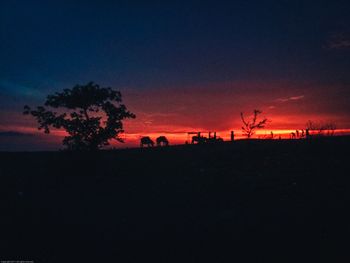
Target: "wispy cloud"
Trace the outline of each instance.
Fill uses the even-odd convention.
[[[293,96],[285,98],[279,98],[275,100],[278,102],[282,102],[280,103],[291,101],[296,101],[304,99],[306,97],[303,95],[299,95],[301,96]]]
[[[331,36],[327,44],[327,48],[330,49],[350,49],[350,34],[343,33],[339,33]]]

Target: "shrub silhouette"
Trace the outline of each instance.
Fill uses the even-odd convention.
[[[122,97],[120,92],[108,87],[102,87],[92,82],[85,85],[77,85],[70,89],[64,89],[63,92],[57,92],[53,95],[48,95],[44,106],[39,106],[33,111],[28,105],[24,106],[24,114],[33,116],[39,124],[38,129],[43,129],[45,133],[50,133],[50,128],[65,129],[68,134],[63,140],[63,144],[70,150],[96,150],[105,145],[109,145],[111,138],[123,143],[123,140],[117,136],[123,132],[123,125],[122,120],[136,117],[133,113],[129,112],[124,104],[122,104]],[[53,111],[55,109],[60,110],[60,113]]]
[[[262,111],[254,109],[254,114],[252,120],[247,121],[244,119],[243,112],[241,112],[241,118],[243,123],[242,130],[243,134],[248,138],[252,138],[250,137],[255,134],[255,130],[257,129],[264,128],[266,124],[267,120],[266,118],[260,121],[257,120],[258,115],[262,113]]]
[[[333,136],[336,129],[336,124],[333,122],[321,122],[317,123],[310,120],[306,123],[306,129],[313,132],[314,135],[321,136],[325,135],[328,136]]]

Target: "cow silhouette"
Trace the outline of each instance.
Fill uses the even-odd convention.
[[[145,146],[149,147],[153,147],[154,145],[154,143],[149,136],[144,136],[146,137],[142,137],[140,141],[140,146],[141,148]]]
[[[156,140],[157,146],[168,146],[169,144],[169,143],[168,139],[164,136],[159,136]]]

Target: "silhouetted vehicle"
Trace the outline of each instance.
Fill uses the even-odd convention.
[[[164,136],[159,136],[156,140],[157,146],[168,146],[169,144],[169,143],[168,139]]]
[[[223,142],[223,139],[219,137],[217,137],[216,132],[213,132],[214,136],[211,135],[212,132],[210,132],[208,133],[208,137],[206,141],[206,142],[211,143]]]
[[[216,138],[212,137],[214,138],[207,139],[207,142],[215,143],[219,142],[223,142],[223,139],[219,137],[214,137]]]
[[[223,142],[223,139],[219,137],[216,136],[216,133],[213,134],[215,134],[214,137],[208,136],[210,137],[206,139],[206,142],[209,143],[214,143]]]
[[[145,147],[143,146],[152,147],[154,146],[154,143],[149,136],[144,136],[146,137],[142,137],[140,141],[140,147]]]
[[[214,136],[212,136],[212,132],[208,132],[208,137],[203,136],[202,137],[201,132],[188,132],[188,135],[195,134],[197,135],[193,136],[192,136],[191,140],[191,144],[197,144],[208,143],[212,143],[223,142],[223,139],[219,137],[216,136],[216,132],[213,132]]]
[[[193,136],[192,139],[191,143],[193,144],[197,143],[198,144],[206,143],[207,142],[207,138],[203,136],[200,136],[196,135],[198,136]]]

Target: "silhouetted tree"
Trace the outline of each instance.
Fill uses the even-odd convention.
[[[326,123],[324,126],[324,128],[327,132],[328,137],[329,136],[333,136],[336,129],[336,124],[332,122],[328,122],[330,123]]]
[[[33,111],[28,105],[24,106],[24,114],[34,116],[39,124],[38,129],[43,129],[45,133],[50,133],[50,128],[65,129],[68,134],[63,140],[63,144],[70,150],[96,150],[105,145],[109,145],[109,140],[114,139],[120,142],[124,142],[118,135],[123,132],[123,125],[122,120],[136,117],[133,113],[129,112],[124,104],[122,104],[122,97],[120,92],[108,87],[102,87],[92,82],[85,85],[77,85],[70,89],[64,89],[63,92],[57,92],[53,95],[48,95],[44,106],[39,106]],[[61,111],[56,113],[54,109]]]
[[[247,138],[251,138],[251,136],[255,134],[255,130],[257,129],[264,128],[266,124],[267,120],[266,118],[260,121],[257,120],[258,116],[258,115],[262,113],[262,111],[254,109],[254,114],[252,120],[246,121],[244,117],[243,112],[241,112],[241,118],[243,123],[242,130],[243,134],[247,136]]]

